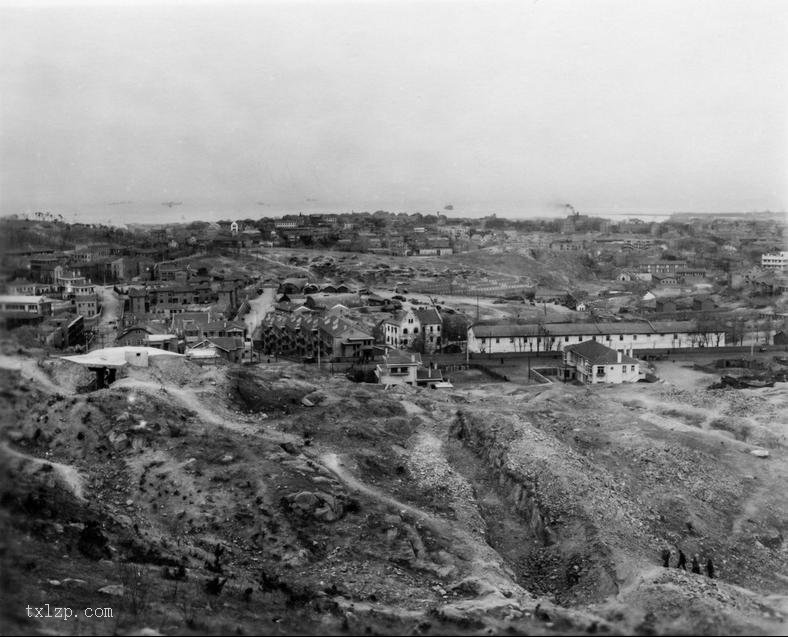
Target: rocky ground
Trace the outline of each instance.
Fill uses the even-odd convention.
[[[691,389],[664,384],[588,389],[563,385],[522,387],[487,382],[475,389],[459,386],[450,393],[408,388],[387,391],[291,364],[202,368],[180,360],[128,371],[113,387],[88,394],[76,393],[85,382],[78,367],[16,351],[0,357],[2,399],[0,578],[4,632],[61,634],[156,633],[486,634],[497,633],[777,634],[786,631],[788,559],[783,537],[788,526],[785,384],[752,391]],[[112,619],[63,620],[27,618],[25,607],[47,604],[76,608],[113,607]],[[665,548],[715,560],[717,578],[661,566],[660,551]]]

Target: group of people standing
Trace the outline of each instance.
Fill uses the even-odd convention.
[[[690,571],[696,574],[702,574],[701,567],[698,554],[694,554],[692,557]],[[678,560],[675,567],[687,571],[687,557],[680,548],[678,551]],[[706,575],[710,578],[715,578],[715,573],[712,558],[707,556],[705,566]],[[664,568],[669,568],[672,552],[669,548],[664,548],[661,555]]]

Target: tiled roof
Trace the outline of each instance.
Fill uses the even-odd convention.
[[[578,344],[567,347],[565,351],[570,351],[584,358],[591,364],[618,364],[618,352],[596,341],[590,340]],[[630,364],[638,364],[637,360],[626,355],[622,355],[621,363]]]
[[[697,327],[694,321],[656,321],[648,322],[622,321],[616,322],[582,323],[546,323],[542,325],[534,324],[498,324],[488,325],[478,324],[471,327],[476,338],[492,337],[562,336],[602,335],[613,334],[647,334],[677,332],[697,332]]]
[[[435,308],[429,308],[414,310],[414,314],[422,325],[441,324],[442,322],[440,315]]]
[[[234,337],[212,337],[207,339],[217,347],[228,352],[243,348],[244,347],[242,339]]]
[[[418,353],[410,353],[399,350],[392,349],[387,351],[386,356],[386,364],[389,365],[421,364],[421,355]]]
[[[476,338],[504,337],[527,336],[538,336],[540,333],[540,326],[536,324],[498,324],[488,325],[478,324],[471,327]]]

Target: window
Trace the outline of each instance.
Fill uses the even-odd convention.
[[[631,365],[631,371],[634,372],[635,370],[635,365]]]
[[[413,332],[415,334],[417,334],[419,330],[418,327],[414,327]]]
[[[611,341],[611,336],[609,335],[607,336],[606,337],[606,341]]]
[[[633,335],[633,340],[637,340],[637,335]]]
[[[510,343],[514,343],[515,341],[515,339],[514,338],[510,338],[509,341]]]
[[[403,329],[403,334],[408,334],[408,329],[406,328]]]
[[[567,336],[564,337],[564,342],[568,342],[569,341],[569,337]]]
[[[624,335],[622,334],[620,335],[619,336],[619,340],[622,341],[623,341],[624,337]]]
[[[495,341],[496,343],[500,343],[500,339],[498,338],[496,338]]]

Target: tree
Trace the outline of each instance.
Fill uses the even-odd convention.
[[[468,328],[471,322],[465,315],[457,314],[444,314],[442,317],[442,334],[445,341],[450,341],[466,340]]]

